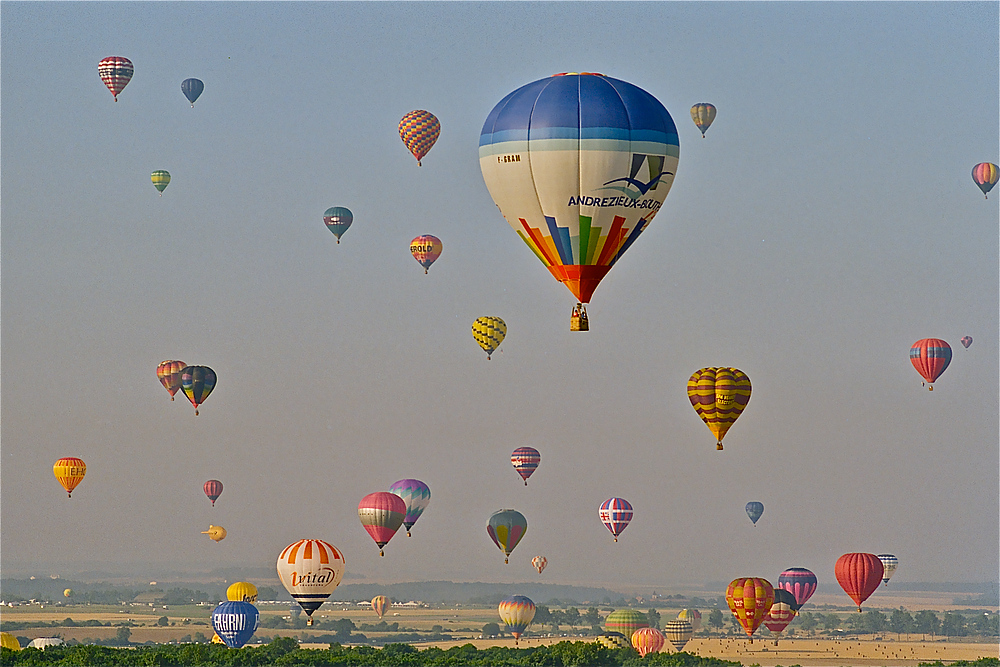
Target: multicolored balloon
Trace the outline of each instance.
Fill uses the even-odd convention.
[[[964,348],[968,349],[971,345],[974,339],[970,336],[965,336],[959,340]]]
[[[491,316],[484,316],[476,319],[472,326],[472,332],[475,340],[487,354],[489,360],[492,354],[500,345],[504,339],[507,331],[506,323],[500,318]]]
[[[215,502],[220,496],[223,491],[223,485],[221,481],[213,479],[205,482],[203,488],[206,495],[212,503],[213,508],[215,503]]]
[[[632,635],[631,640],[632,645],[642,658],[651,653],[658,653],[663,647],[665,642],[665,638],[663,633],[656,629],[651,627],[637,629]]]
[[[431,496],[429,487],[421,481],[414,479],[403,479],[392,484],[389,488],[389,492],[397,495],[404,501],[406,510],[403,522],[407,532],[407,536],[411,537],[410,530],[422,514],[429,504]]]
[[[599,509],[599,516],[601,520],[607,527],[614,537],[614,541],[617,542],[618,537],[625,529],[633,517],[633,508],[628,501],[622,498],[613,497],[603,502]]]
[[[707,103],[699,103],[692,106],[690,111],[692,119],[702,134],[705,139],[705,133],[715,119],[717,113],[717,109],[714,105]]]
[[[748,516],[754,525],[761,517],[764,511],[764,506],[762,502],[752,501],[747,503],[745,508]]]
[[[508,509],[502,509],[492,514],[488,520],[487,533],[497,546],[505,555],[505,563],[509,563],[509,556],[527,531],[527,523],[525,518],[519,511]]]
[[[86,473],[86,465],[83,460],[75,457],[64,457],[56,461],[53,467],[53,472],[57,480],[67,492],[70,499],[72,492],[84,478]]]
[[[171,179],[169,172],[165,170],[157,170],[152,172],[151,177],[151,181],[154,186],[159,192],[161,197],[163,192],[168,185]]]
[[[209,529],[201,533],[209,536],[213,541],[220,542],[227,536],[227,532],[225,528],[221,526],[211,525],[210,523]]]
[[[537,556],[532,559],[532,565],[536,570],[540,575],[547,565],[547,558],[543,556]]]
[[[994,163],[980,163],[973,167],[972,174],[973,180],[983,193],[984,197],[988,199],[988,193],[994,186],[1000,177],[1000,167]]]
[[[398,495],[391,492],[377,492],[366,495],[360,502],[358,508],[358,514],[363,526],[376,543],[380,550],[380,556],[384,556],[383,548],[394,536],[403,522],[407,511],[406,502]]]
[[[259,613],[256,607],[248,602],[230,600],[219,604],[212,613],[211,619],[213,628],[228,648],[240,648],[252,638],[259,624]]]
[[[391,604],[390,599],[384,595],[378,595],[373,598],[371,602],[372,608],[381,620],[386,610]]]
[[[729,367],[708,367],[696,371],[689,380],[687,390],[689,400],[699,416],[717,439],[717,450],[723,450],[723,439],[728,431],[745,409],[750,399],[752,389],[750,380],[746,374],[737,369]]]
[[[580,304],[589,303],[600,282],[642,233],[661,207],[673,183],[679,156],[678,132],[669,113],[655,97],[630,83],[590,72],[560,74],[524,85],[503,98],[490,112],[481,131],[479,146],[480,167],[488,190],[507,222],[557,280],[570,290]]]
[[[606,617],[604,627],[607,632],[619,632],[623,634],[630,643],[633,633],[642,628],[649,627],[648,617],[644,614],[631,609],[613,611]]]
[[[774,600],[767,615],[765,617],[763,623],[767,629],[776,634],[780,634],[794,618],[796,614],[796,601],[792,593],[780,588],[774,588]]]
[[[881,560],[875,555],[867,553],[848,553],[841,556],[835,564],[835,575],[842,588],[856,603],[860,613],[862,604],[876,590],[884,574],[884,567]]]
[[[696,609],[683,609],[678,613],[677,620],[686,620],[692,625],[692,631],[696,631],[700,629],[702,622],[702,613]]]
[[[896,556],[891,554],[878,554],[877,557],[882,562],[884,570],[882,580],[884,585],[887,585],[890,579],[898,567],[898,560]]]
[[[134,70],[132,62],[128,58],[117,56],[109,56],[100,61],[98,67],[100,77],[112,94],[117,103],[117,97],[127,85],[133,76]]]
[[[778,584],[778,588],[784,589],[792,594],[795,600],[795,606],[792,608],[797,612],[804,605],[817,589],[818,581],[814,573],[807,569],[803,568],[790,568],[779,574]]]
[[[195,416],[199,415],[199,406],[207,400],[217,383],[217,377],[215,371],[206,366],[187,366],[181,372],[181,387],[184,393],[195,408]]]
[[[677,651],[682,651],[685,646],[692,636],[695,629],[690,621],[678,618],[667,622],[664,627],[664,635],[671,643]]]
[[[68,598],[72,596],[73,594],[73,590],[69,588],[65,589],[64,589],[63,593],[64,597]]]
[[[536,612],[536,607],[532,600],[524,596],[514,595],[506,598],[501,601],[498,608],[499,615],[507,631],[514,636],[516,645],[520,637],[531,624]]]
[[[172,401],[174,400],[174,396],[181,387],[181,374],[183,370],[187,365],[182,361],[168,360],[160,363],[157,368],[157,377],[161,383],[170,395]]]
[[[338,245],[342,235],[351,225],[353,221],[353,213],[345,207],[338,206],[329,208],[324,213],[323,220],[328,229],[335,235]]]
[[[334,546],[324,541],[315,539],[301,539],[287,546],[280,554],[277,561],[277,572],[280,580],[288,592],[308,616],[307,626],[313,625],[312,615],[334,591],[342,580],[345,569],[345,560],[343,554]]]
[[[227,589],[227,600],[254,603],[257,601],[258,593],[258,589],[253,583],[240,581],[232,583]]]
[[[204,90],[204,83],[200,80],[196,78],[189,78],[182,81],[181,86],[182,92],[191,104],[191,107],[194,108],[194,103],[202,93]]]
[[[922,386],[927,385],[929,390],[933,391],[933,382],[937,380],[949,365],[952,358],[952,349],[946,341],[934,338],[917,340],[910,349],[910,359],[913,366],[923,378]]]
[[[726,597],[727,603],[751,641],[754,633],[764,620],[774,600],[774,588],[766,579],[749,577],[741,577],[732,581],[728,587]]]
[[[511,462],[514,468],[524,481],[525,486],[527,486],[527,480],[539,466],[540,462],[540,454],[536,448],[526,446],[517,448],[511,454]]]
[[[406,114],[401,120],[398,127],[400,138],[418,162],[418,166],[422,166],[421,160],[430,150],[439,137],[441,128],[439,120],[430,112],[423,110],[415,110]]]
[[[419,264],[425,269],[425,274],[427,274],[430,267],[439,257],[443,249],[443,245],[440,239],[431,235],[422,235],[415,238],[411,241],[410,248],[411,253]]]

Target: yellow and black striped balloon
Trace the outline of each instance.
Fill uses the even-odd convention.
[[[727,432],[743,411],[748,403],[751,393],[751,383],[747,375],[738,369],[725,367],[711,367],[698,370],[689,379],[687,391],[692,406],[717,439],[717,450],[723,450],[723,439]]]
[[[500,317],[484,316],[476,319],[472,326],[472,332],[476,341],[488,355],[489,360],[492,354],[500,345],[504,339],[507,331],[506,323]]]

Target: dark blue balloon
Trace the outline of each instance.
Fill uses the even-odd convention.
[[[220,604],[212,613],[211,619],[213,628],[226,645],[230,648],[241,648],[254,634],[259,624],[259,612],[253,604],[241,601],[228,601]]]
[[[760,519],[764,511],[764,505],[760,502],[752,501],[747,503],[746,507],[746,511],[749,517],[754,524]]]
[[[193,107],[195,102],[203,91],[204,89],[204,84],[201,80],[194,78],[188,78],[181,83],[181,90]]]

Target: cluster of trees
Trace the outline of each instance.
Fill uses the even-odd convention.
[[[549,627],[552,632],[559,632],[562,625],[570,628],[585,627],[597,632],[601,631],[602,620],[597,607],[590,607],[583,614],[577,607],[569,607],[564,610],[552,609],[545,605],[536,605],[536,611],[533,624],[542,627]]]
[[[806,631],[819,630],[833,631],[844,629],[863,634],[891,632],[900,635],[919,634],[923,636],[996,636],[1000,635],[1000,617],[996,614],[978,614],[967,616],[959,613],[945,612],[940,618],[935,612],[928,610],[920,610],[913,615],[901,606],[887,615],[877,610],[870,610],[860,614],[837,615],[833,613],[825,614],[818,612],[802,612],[790,627],[796,627]]]
[[[278,638],[267,645],[234,649],[212,644],[162,645],[126,650],[91,645],[52,647],[44,651],[29,648],[16,652],[0,649],[0,663],[7,665],[86,665],[94,667],[136,666],[179,666],[206,667],[237,665],[248,667],[278,666],[315,667],[325,666],[430,667],[458,665],[499,667],[534,666],[642,667],[649,666],[687,667],[739,667],[739,663],[695,656],[687,653],[657,653],[641,658],[631,649],[608,649],[592,642],[562,642],[553,645],[518,649],[495,647],[480,650],[469,644],[445,650],[436,648],[419,650],[407,644],[390,644],[379,650],[369,647],[343,647],[336,643],[323,650],[301,649],[293,638]],[[952,662],[952,667],[1000,667],[998,658],[985,658],[977,661]],[[939,663],[925,663],[920,667],[944,667]]]

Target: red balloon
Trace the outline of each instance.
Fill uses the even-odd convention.
[[[910,360],[914,367],[928,385],[930,390],[933,390],[933,384],[949,365],[952,358],[952,349],[945,340],[929,338],[919,340],[912,345],[910,352]]]
[[[835,567],[835,575],[842,588],[856,603],[860,613],[862,603],[876,590],[881,582],[884,572],[884,567],[882,562],[876,555],[868,553],[848,553],[841,556],[837,561]]]
[[[223,491],[223,484],[218,480],[208,480],[204,485],[204,492],[211,501],[213,508],[215,502]]]

